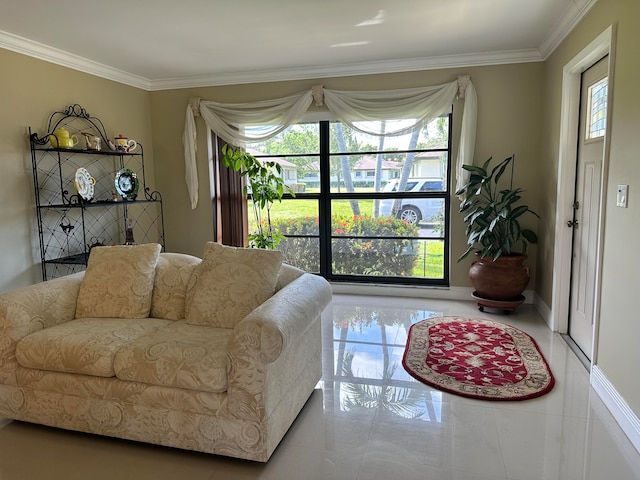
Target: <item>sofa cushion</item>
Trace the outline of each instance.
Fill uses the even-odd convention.
[[[16,350],[16,358],[21,366],[34,369],[91,375],[105,377],[111,377],[115,375],[113,363],[116,352],[125,344],[172,323],[170,320],[156,319],[83,318],[74,320],[29,334],[17,343]]]
[[[278,277],[277,283],[275,289],[276,292],[280,290],[293,281],[301,276],[306,272],[296,267],[283,263],[280,270]]]
[[[118,379],[156,385],[212,392],[225,392],[227,385],[227,343],[234,330],[201,326],[189,325],[182,321],[177,321],[159,330],[137,339],[122,347],[115,357],[115,372]]]
[[[156,265],[161,248],[160,244],[145,244],[133,246],[125,246],[95,247],[91,250],[86,272],[81,284],[76,307],[76,318],[93,317],[140,318],[148,317],[150,312],[154,278]]]
[[[282,263],[282,252],[274,250],[235,248],[210,242],[205,245],[202,263],[195,268],[187,290],[185,315],[188,323],[194,325],[203,325],[224,328],[234,328],[243,318],[273,295]]]
[[[174,253],[161,253],[156,266],[150,315],[152,317],[176,320],[185,319],[185,300],[187,287],[194,269],[202,261],[198,258],[190,255]]]

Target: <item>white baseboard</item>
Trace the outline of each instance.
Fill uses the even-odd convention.
[[[624,399],[617,391],[597,364],[591,367],[590,381],[593,388],[603,401],[623,431],[629,439],[637,451],[640,452],[640,420],[631,409]]]
[[[331,283],[333,294],[365,295],[407,297],[440,299],[447,300],[453,300],[472,301],[471,295],[473,292],[473,287],[459,287],[455,286],[447,287],[433,287],[406,285],[361,284],[336,282]],[[533,290],[526,290],[523,294],[525,298],[524,303],[529,304],[534,303],[534,294]]]
[[[543,319],[549,328],[553,331],[555,331],[554,329],[552,312],[548,305],[534,292],[533,304],[539,314]]]

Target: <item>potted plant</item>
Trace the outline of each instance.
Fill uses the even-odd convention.
[[[293,193],[289,187],[285,184],[281,174],[282,168],[278,163],[271,161],[261,161],[243,149],[226,144],[222,148],[223,157],[222,161],[223,165],[237,172],[247,180],[244,186],[244,193],[252,199],[253,214],[257,227],[257,231],[248,235],[250,246],[258,248],[276,249],[284,236],[272,227],[270,211],[274,201],[280,202],[286,192]]]
[[[470,269],[470,279],[475,289],[474,296],[500,302],[517,301],[528,284],[529,278],[528,268],[523,267],[528,243],[537,244],[537,236],[532,230],[521,227],[520,222],[523,215],[529,213],[540,217],[526,205],[520,204],[522,189],[513,187],[513,167],[515,155],[511,155],[489,171],[490,157],[481,167],[472,165],[462,165],[470,174],[469,182],[455,192],[461,199],[460,212],[465,214],[466,231],[468,248],[457,261],[461,261],[474,251],[476,259]],[[511,177],[507,188],[500,186],[500,180],[511,165]],[[521,244],[521,252],[514,251]]]

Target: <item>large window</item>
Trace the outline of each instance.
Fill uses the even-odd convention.
[[[254,156],[278,162],[282,166],[283,178],[296,196],[287,195],[282,203],[275,204],[271,211],[271,221],[285,237],[280,246],[286,262],[308,271],[315,272],[335,281],[448,285],[449,271],[448,235],[451,115],[433,120],[421,131],[401,137],[375,137],[364,135],[342,123],[325,121],[293,125],[276,137],[264,143],[250,145],[248,149]]]

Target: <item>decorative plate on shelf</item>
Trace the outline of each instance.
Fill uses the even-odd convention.
[[[94,194],[95,178],[93,178],[85,168],[81,167],[76,170],[74,181],[75,187],[78,193],[84,200],[89,201],[93,198]]]
[[[139,182],[136,173],[126,167],[117,172],[115,179],[115,187],[117,192],[125,199],[134,200],[137,196],[139,188]]]

